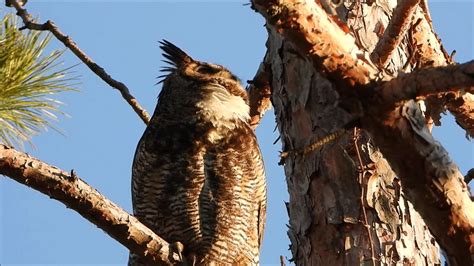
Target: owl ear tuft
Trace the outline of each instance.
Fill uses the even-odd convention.
[[[194,60],[182,50],[178,47],[172,43],[168,41],[163,39],[163,40],[158,43],[160,43],[160,47],[163,51],[162,55],[169,60],[164,60],[164,62],[168,63],[174,66],[174,67],[178,67],[185,64],[193,62]]]

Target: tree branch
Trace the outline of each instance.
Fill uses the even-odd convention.
[[[26,154],[0,144],[0,173],[53,198],[63,203],[100,228],[135,254],[143,256],[149,263],[154,264],[172,265],[178,262],[182,262],[180,254],[182,247],[179,243],[169,244],[140,222],[134,217],[106,198],[93,188],[76,176],[73,171],[69,173],[47,164]]]
[[[249,97],[250,113],[251,121],[250,119],[250,124],[254,130],[258,125],[265,112],[271,108],[271,99],[270,101],[271,94],[270,77],[269,70],[262,61],[259,67],[255,76],[252,81],[248,81],[249,85],[248,89],[247,89]]]
[[[383,84],[376,92],[376,97],[378,97],[381,105],[390,108],[391,105],[407,100],[419,98],[425,98],[430,95],[449,92],[455,92],[463,89],[467,92],[474,93],[474,60],[467,63],[456,65],[451,65],[443,67],[429,68],[419,70],[406,74],[400,76]]]
[[[375,142],[389,162],[392,168],[400,179],[405,193],[416,209],[421,215],[438,242],[446,253],[451,265],[473,265],[473,260],[470,252],[474,250],[474,203],[471,201],[468,188],[456,164],[451,161],[446,150],[433,137],[426,126],[424,117],[414,101],[409,101],[390,112],[374,103],[367,103],[367,114],[362,121],[362,126],[369,131]]]
[[[377,71],[370,61],[357,46],[353,35],[343,30],[345,25],[335,17],[329,17],[322,7],[315,1],[287,0],[252,0],[253,7],[265,17],[266,21],[288,40],[292,42],[298,49],[300,54],[311,59],[317,70],[328,75],[333,78],[333,81],[343,80],[346,85],[361,84],[366,84],[375,79]]]
[[[150,119],[149,115],[145,109],[140,105],[134,96],[132,96],[127,86],[123,83],[114,79],[101,67],[82,51],[70,37],[61,32],[54,22],[49,20],[43,24],[34,23],[33,19],[26,9],[22,8],[19,2],[15,0],[9,0],[11,5],[17,10],[17,15],[20,16],[24,24],[24,26],[20,28],[20,30],[25,29],[44,31],[49,31],[60,41],[74,53],[82,62],[88,66],[91,71],[92,71],[110,86],[118,90],[122,96],[142,120],[146,124],[148,124]]]
[[[399,2],[395,10],[386,30],[385,31],[383,37],[379,41],[377,45],[371,54],[372,63],[373,62],[381,67],[384,67],[390,59],[393,52],[400,44],[410,26],[413,16],[420,0],[404,0]]]
[[[413,41],[416,45],[417,63],[418,68],[437,66],[446,66],[454,63],[453,60],[441,44],[441,41],[433,29],[429,12],[426,0],[420,1],[420,7],[423,11],[421,23],[417,26],[413,32]],[[473,95],[468,93],[457,92],[455,93],[447,93],[443,95],[434,95],[430,96],[426,99],[427,111],[429,115],[434,121],[439,126],[441,117],[440,113],[444,112],[446,107],[455,118],[458,125],[466,131],[466,135],[474,137],[474,99]]]

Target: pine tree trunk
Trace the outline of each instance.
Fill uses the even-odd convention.
[[[420,216],[403,196],[399,181],[386,161],[365,132],[355,129],[349,131],[339,139],[305,155],[290,155],[283,161],[290,197],[288,208],[290,223],[289,235],[293,257],[297,265],[440,265],[439,248]],[[269,36],[267,43],[267,53],[264,64],[271,74],[272,100],[283,144],[282,151],[302,148],[340,129],[354,118],[352,102],[343,102],[336,89],[337,82],[331,81],[314,70],[313,64],[269,25],[267,25]],[[336,7],[328,5],[326,11],[333,11],[349,28],[358,39],[358,44],[369,53],[373,50],[387,25],[396,1],[365,1],[361,3],[354,1],[349,5]],[[402,42],[386,69],[393,72],[404,67],[406,72],[411,69],[404,64],[411,55],[407,45]]]

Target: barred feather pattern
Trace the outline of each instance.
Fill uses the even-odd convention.
[[[132,168],[132,196],[134,215],[147,226],[170,243],[180,241],[184,246],[184,254],[191,265],[258,265],[266,212],[266,187],[263,160],[253,131],[248,123],[248,118],[245,93],[236,77],[221,66],[204,63],[194,60],[177,47],[164,40],[161,44],[167,59],[174,65],[165,69],[169,73],[163,81],[163,86],[154,114],[137,147]],[[139,254],[130,254],[129,265],[146,265],[141,259]]]
[[[246,125],[229,133],[227,138],[217,145],[207,150],[205,157],[205,170],[206,180],[202,195],[202,217],[205,217],[206,222],[202,224],[203,232],[203,241],[206,245],[201,246],[201,254],[206,254],[203,258],[205,262],[213,261],[220,265],[236,264],[241,265],[257,265],[259,261],[259,250],[263,234],[266,210],[266,191],[263,162],[252,129]]]

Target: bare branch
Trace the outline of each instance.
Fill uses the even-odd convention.
[[[123,83],[114,79],[101,67],[82,51],[70,37],[61,32],[54,22],[49,20],[43,24],[38,24],[34,22],[30,14],[22,7],[18,1],[14,0],[9,0],[11,5],[17,10],[17,15],[21,17],[24,25],[21,29],[26,29],[42,31],[49,31],[60,41],[67,47],[85,64],[98,76],[109,85],[119,91],[122,96],[142,120],[146,124],[148,124],[150,119],[149,115],[145,109],[139,104],[135,97],[132,96],[127,86]]]
[[[264,63],[262,62],[259,67],[255,76],[252,81],[248,81],[249,85],[248,89],[247,89],[249,97],[250,113],[251,120],[250,121],[250,125],[254,130],[258,125],[265,112],[271,108],[271,99],[270,101],[271,94],[271,90],[269,72],[266,68]]]
[[[285,260],[284,256],[281,256],[280,254],[280,266],[286,266]]]
[[[53,198],[63,203],[103,230],[134,253],[142,256],[153,264],[171,265],[181,261],[180,250],[176,249],[181,245],[170,245],[151,230],[114,203],[109,200],[76,176],[74,172],[69,173],[45,163],[26,154],[0,144],[0,173]]]
[[[253,7],[264,16],[269,24],[273,27],[288,40],[292,42],[298,49],[300,54],[311,59],[317,70],[323,73],[327,73],[334,81],[339,80],[343,80],[346,85],[361,84],[366,84],[375,78],[378,72],[361,50],[357,47],[355,39],[348,31],[344,31],[344,23],[337,21],[337,18],[329,17],[322,7],[316,1],[286,0],[252,0]]]
[[[362,122],[363,127],[369,131],[375,142],[389,162],[392,168],[400,179],[405,193],[416,209],[421,215],[442,248],[446,251],[448,260],[455,265],[472,265],[473,261],[470,252],[474,247],[474,204],[471,200],[468,188],[456,164],[452,162],[446,150],[433,137],[426,126],[424,117],[414,101],[410,101],[397,107],[394,111],[386,113],[384,109],[379,108],[374,104],[368,104],[367,115]]]
[[[379,65],[380,67],[384,67],[390,59],[393,52],[399,45],[404,37],[411,23],[413,15],[417,7],[420,0],[404,0],[399,2],[395,10],[387,28],[384,33],[383,37],[379,41],[377,45],[373,51],[371,55],[372,62]]]
[[[403,101],[418,98],[425,98],[430,95],[448,92],[457,91],[463,89],[467,92],[474,93],[474,61],[469,62],[464,64],[444,66],[446,67],[429,68],[420,70],[400,76],[392,80],[385,83],[377,90],[376,95],[380,100],[380,104],[387,106]]]

